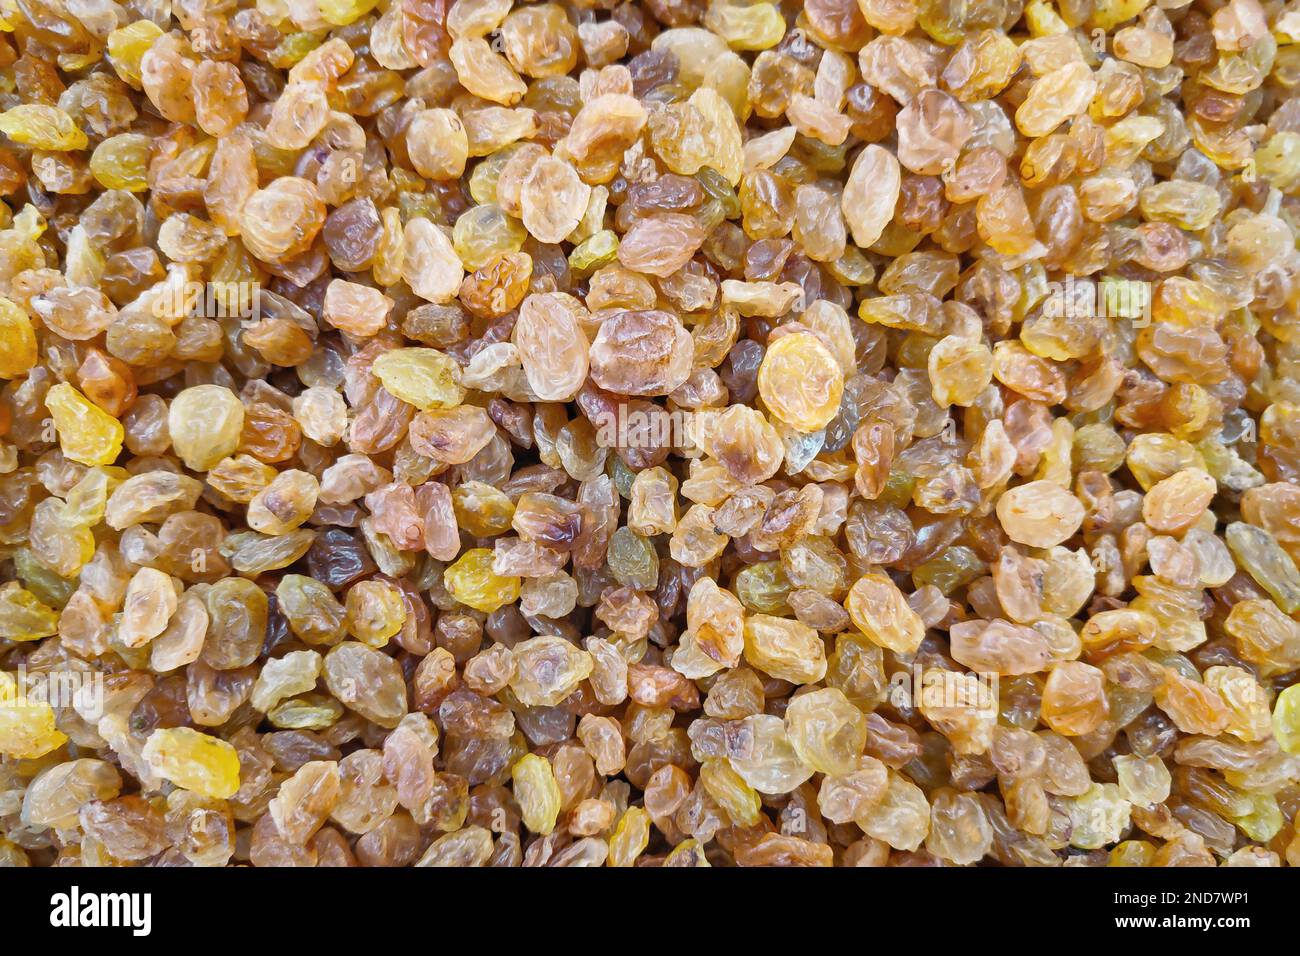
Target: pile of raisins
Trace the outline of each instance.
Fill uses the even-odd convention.
[[[0,864],[342,866],[1300,865],[1300,6],[1290,0],[905,0],[0,0]]]

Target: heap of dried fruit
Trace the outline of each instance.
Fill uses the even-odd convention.
[[[510,0],[0,0],[0,863],[220,865],[1300,865],[1300,5],[1272,0],[596,0],[526,3]]]

